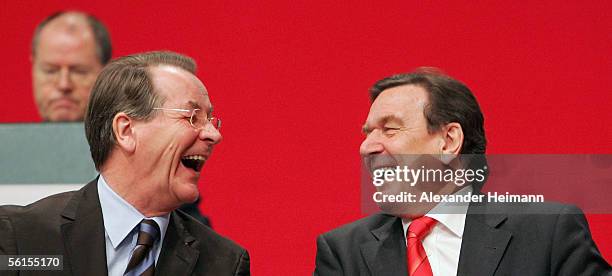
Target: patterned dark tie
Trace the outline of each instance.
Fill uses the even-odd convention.
[[[132,256],[125,271],[124,275],[133,276],[153,276],[155,269],[155,255],[152,249],[157,239],[159,239],[160,231],[159,227],[155,221],[148,219],[143,219],[139,225],[139,230],[136,247],[133,251]]]

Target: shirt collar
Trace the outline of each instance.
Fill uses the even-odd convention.
[[[111,187],[107,183],[102,175],[100,175],[97,184],[100,202],[102,211],[105,230],[113,247],[115,250],[137,225],[146,217],[142,214],[134,207],[113,191]],[[163,216],[148,218],[154,220],[160,228],[160,241],[163,241],[164,236],[168,226],[170,213]]]
[[[469,202],[461,202],[455,203],[441,202],[428,212],[425,216],[433,218],[443,226],[450,230],[454,234],[459,237],[463,236],[466,215],[469,206]],[[472,193],[473,189],[471,185],[463,188],[455,193],[453,194],[459,196],[469,194],[467,193]],[[411,220],[407,219],[402,219],[404,232],[405,234],[410,224]],[[451,212],[443,210],[452,210]]]

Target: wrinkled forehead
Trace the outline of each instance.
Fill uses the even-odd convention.
[[[154,66],[149,69],[151,73],[153,85],[156,93],[165,98],[164,107],[175,108],[181,108],[190,109],[197,108],[211,112],[212,107],[207,90],[203,83],[193,74],[181,68],[167,65]]]
[[[428,102],[427,92],[422,87],[411,85],[404,85],[387,89],[380,93],[379,95],[372,104],[368,116],[367,123],[372,124],[378,123],[381,120],[391,117],[404,122],[409,122],[423,117],[423,111]]]

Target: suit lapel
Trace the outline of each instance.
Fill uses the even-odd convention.
[[[371,230],[374,240],[361,244],[361,252],[366,264],[372,275],[399,275],[403,276],[407,275],[406,260],[406,249],[401,220],[396,217],[390,216],[387,220],[381,227]]]
[[[62,214],[64,222],[61,226],[61,230],[67,257],[64,261],[64,266],[69,266],[73,275],[107,275],[106,257],[105,236],[102,214],[97,189],[97,179],[88,184],[75,194],[68,203]]]
[[[156,275],[190,275],[192,272],[198,260],[199,254],[200,253],[198,249],[199,241],[194,238],[185,228],[181,218],[179,216],[176,211],[171,213],[171,221],[169,225],[163,242],[161,252],[156,267]]]
[[[489,276],[494,274],[509,243],[513,233],[496,228],[507,218],[504,214],[487,213],[485,205],[476,206],[470,205],[466,219],[464,232],[460,254],[457,275],[476,275]]]

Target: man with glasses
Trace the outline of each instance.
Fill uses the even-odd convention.
[[[77,11],[61,11],[53,14],[46,18],[36,27],[32,41],[32,51],[31,55],[33,88],[38,111],[44,122],[82,122],[84,116],[91,89],[103,66],[110,61],[112,54],[112,46],[108,30],[102,22],[92,15]],[[208,217],[200,213],[198,208],[199,198],[196,202],[183,205],[179,208],[208,226],[212,225]]]
[[[95,166],[100,173],[99,177],[78,191],[58,194],[24,207],[6,206],[0,208],[0,254],[62,255],[64,259],[63,275],[188,275],[249,275],[249,256],[246,250],[199,223],[193,218],[175,210],[182,204],[195,201],[199,195],[197,184],[202,167],[211,155],[213,147],[223,139],[219,131],[222,122],[212,115],[213,108],[206,88],[195,75],[196,65],[191,58],[171,52],[151,52],[123,57],[113,61],[103,69],[94,85],[85,117],[85,131]]]

